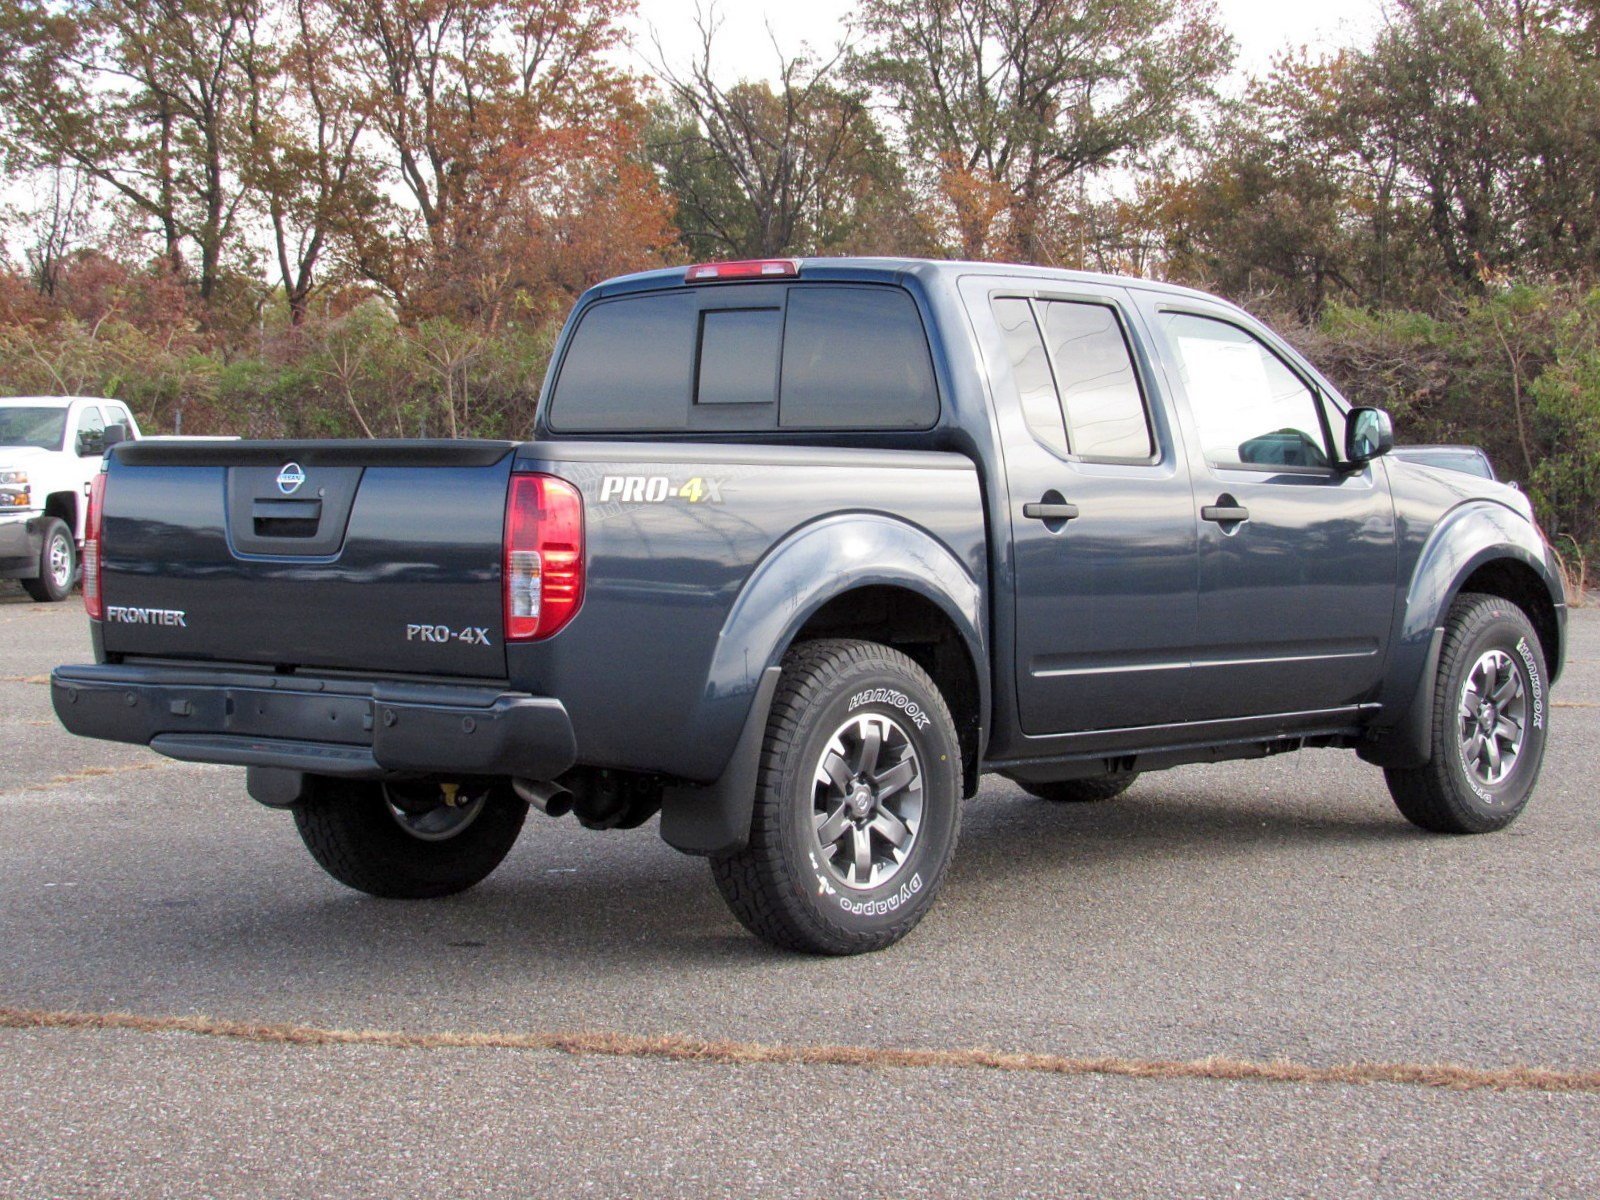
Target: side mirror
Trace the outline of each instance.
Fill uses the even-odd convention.
[[[104,433],[102,444],[104,449],[108,450],[114,446],[126,440],[127,430],[125,426],[118,424],[108,425]]]
[[[78,436],[77,445],[77,452],[80,457],[97,457],[104,453],[105,445],[105,435],[103,431],[94,430],[81,432]]]
[[[1392,419],[1385,410],[1369,407],[1359,407],[1351,410],[1347,417],[1345,436],[1345,458],[1349,464],[1360,466],[1389,452],[1394,444]]]

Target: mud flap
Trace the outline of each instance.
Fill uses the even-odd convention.
[[[782,670],[775,665],[764,672],[731,757],[720,779],[706,786],[674,786],[664,789],[660,826],[661,836],[668,844],[685,853],[700,856],[718,856],[736,852],[746,846],[751,825],[761,752],[772,702]]]

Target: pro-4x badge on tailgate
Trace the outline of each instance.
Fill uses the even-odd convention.
[[[459,630],[452,630],[448,625],[420,624],[407,624],[406,629],[406,640],[440,644],[454,642],[487,646],[492,645],[487,627],[464,627]]]

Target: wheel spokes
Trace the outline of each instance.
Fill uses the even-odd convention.
[[[870,778],[876,773],[878,759],[882,744],[882,733],[877,722],[865,717],[862,723],[862,741],[858,766],[859,773]]]
[[[897,849],[905,845],[912,835],[911,829],[901,818],[886,808],[881,808],[868,826],[868,830],[875,830]]]
[[[874,780],[880,803],[909,785],[916,777],[916,764],[909,758],[902,760]]]
[[[824,847],[829,847],[838,842],[850,824],[850,806],[846,803],[841,803],[832,813],[825,816],[817,826],[816,833],[819,843]]]
[[[842,795],[849,795],[853,781],[853,773],[844,758],[837,751],[829,750],[824,757],[822,764],[822,770],[835,789]]]
[[[864,827],[855,827],[854,832],[853,860],[854,870],[854,882],[860,887],[870,882],[872,866],[871,839],[869,830]]]

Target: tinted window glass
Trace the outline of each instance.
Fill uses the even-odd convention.
[[[0,406],[0,446],[32,446],[49,450],[61,450],[66,427],[68,410],[64,407],[22,407]]]
[[[929,350],[918,313],[910,296],[895,288],[801,286],[789,289],[781,376],[780,425],[790,428],[927,428],[936,423],[938,403]]]
[[[554,428],[593,431],[622,430],[670,430],[686,428],[699,303],[693,293],[677,292],[599,303],[585,313],[568,347],[551,402],[551,422]]]
[[[1029,301],[1019,298],[995,298],[992,308],[1004,338],[1024,417],[1034,434],[1049,447],[1064,455],[1068,449],[1062,413],[1044,344]]]
[[[1147,460],[1152,454],[1152,439],[1131,356],[1115,311],[1108,306],[1084,302],[1044,301],[1038,306],[1074,453],[1085,458]]]
[[[772,404],[776,399],[779,354],[783,331],[782,309],[774,308],[705,311],[703,315],[696,400],[697,404]]]
[[[1166,313],[1164,320],[1208,461],[1218,465],[1258,465],[1325,468],[1332,465],[1313,393],[1278,357],[1252,335],[1226,322],[1187,314]]]
[[[104,408],[108,425],[119,426],[123,431],[125,437],[131,437],[131,421],[127,410],[119,405],[109,405]]]

